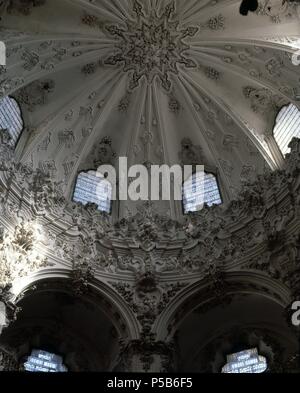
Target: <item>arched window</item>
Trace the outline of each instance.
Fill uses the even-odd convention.
[[[202,176],[198,177],[196,172],[184,183],[183,190],[183,201],[184,213],[195,212],[201,209],[204,201],[208,206],[218,205],[222,203],[221,197],[217,180],[214,174],[208,173],[204,173],[204,180]],[[199,184],[199,181],[203,181],[203,184]]]
[[[266,371],[268,366],[266,358],[258,354],[258,350],[256,348],[252,349],[246,350],[233,354],[227,356],[227,363],[222,369],[222,373],[262,373]]]
[[[112,191],[112,187],[110,183],[99,173],[95,171],[90,171],[86,173],[80,173],[78,176],[75,188],[73,199],[75,202],[79,202],[85,205],[88,203],[93,203],[97,205],[99,210],[107,213],[111,213]]]
[[[68,371],[66,367],[63,363],[62,357],[45,351],[39,350],[33,350],[31,354],[27,359],[24,365],[25,370],[31,372],[66,372]]]
[[[13,98],[7,97],[3,97],[5,98],[0,99],[0,129],[7,130],[9,134],[12,139],[13,144],[15,145],[23,129],[23,122],[20,108],[17,102]]]
[[[291,104],[290,105],[283,107],[280,111],[276,119],[276,124],[274,128],[274,137],[283,155],[289,153],[289,148],[288,146],[293,137],[300,137],[300,111],[295,105]]]

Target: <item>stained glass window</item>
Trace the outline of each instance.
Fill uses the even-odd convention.
[[[210,173],[204,173],[204,178],[195,173],[184,183],[183,192],[183,200],[184,212],[186,213],[199,211],[203,207],[203,203],[205,203],[209,206],[218,205],[222,203],[222,201],[216,177]]]
[[[288,146],[293,137],[300,137],[300,111],[295,105],[291,104],[282,108],[278,115],[276,120],[276,124],[274,128],[274,137],[277,143],[283,154],[283,155],[288,154],[290,150]]]
[[[85,205],[88,203],[93,203],[97,205],[99,210],[105,212],[110,213],[111,209],[112,189],[111,185],[101,174],[94,171],[90,171],[86,173],[80,173],[78,176],[73,198],[74,202],[79,202]]]
[[[33,350],[31,354],[27,359],[24,365],[25,370],[31,372],[67,372],[67,368],[64,366],[62,357],[45,351],[39,350]]]
[[[222,373],[262,373],[267,370],[267,362],[266,358],[258,354],[258,349],[254,348],[237,353],[227,356],[227,364],[222,368]]]
[[[16,101],[12,98],[8,97],[3,97],[5,98],[0,99],[0,129],[4,129],[8,131],[12,139],[13,144],[15,145],[23,129],[23,122],[20,108]]]

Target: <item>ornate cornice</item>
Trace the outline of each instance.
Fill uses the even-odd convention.
[[[198,283],[206,293],[211,293],[213,301],[205,305],[209,307],[228,298],[231,293],[243,291],[243,285],[249,289],[249,283],[233,283],[227,278],[233,273],[240,273],[251,278],[254,273],[267,279],[261,286],[254,277],[253,290],[258,290],[277,301],[288,304],[297,293],[298,287],[299,234],[300,140],[294,139],[291,144],[291,152],[286,158],[284,169],[261,175],[255,182],[245,184],[238,198],[227,205],[211,208],[205,207],[203,211],[186,217],[185,221],[180,223],[158,214],[152,204],[143,205],[136,215],[114,223],[109,216],[100,213],[94,205],[83,206],[66,200],[60,191],[59,185],[52,182],[42,170],[33,171],[30,167],[14,163],[9,142],[1,144],[4,156],[9,158],[0,164],[1,194],[1,220],[4,235],[11,240],[1,247],[10,248],[23,258],[22,270],[28,275],[47,266],[43,263],[39,264],[29,256],[31,252],[37,253],[37,247],[44,252],[50,262],[67,269],[76,295],[81,296],[96,282],[104,281],[126,302],[140,325],[142,332],[150,337],[158,317],[170,304],[180,306],[193,283]],[[1,270],[6,278],[5,284],[12,284],[19,273],[12,263],[9,274],[5,274],[5,258]],[[38,223],[43,239],[35,242],[30,223]],[[281,300],[273,285],[290,290],[289,300]]]
[[[299,202],[298,191],[299,162],[298,141],[292,142],[292,153],[287,157],[284,169],[262,175],[255,182],[245,183],[239,197],[227,205],[210,208],[206,207],[200,212],[185,217],[185,223],[177,222],[156,212],[154,205],[147,203],[141,207],[136,215],[113,223],[108,215],[100,212],[92,205],[83,206],[66,200],[60,191],[59,185],[52,182],[42,170],[33,171],[30,167],[14,163],[12,159],[12,151],[9,144],[1,144],[2,153],[6,159],[1,164],[1,180],[2,184],[1,207],[3,221],[7,217],[8,223],[16,220],[18,216],[28,221],[41,220],[48,240],[54,247],[59,257],[72,260],[85,254],[94,261],[94,267],[100,271],[116,272],[129,271],[141,271],[147,259],[152,269],[161,272],[177,272],[196,273],[203,270],[202,262],[217,261],[222,265],[230,266],[243,260],[246,255],[255,253],[255,249],[262,246],[267,250],[278,237],[282,237],[284,231],[286,238],[290,238],[298,225],[297,219]],[[161,250],[172,250],[167,258]]]

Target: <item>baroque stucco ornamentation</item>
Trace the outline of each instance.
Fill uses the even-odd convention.
[[[124,346],[129,352],[121,352],[121,359],[129,370],[131,359],[138,359],[144,371],[171,370],[173,362],[172,347],[160,341],[156,329],[169,307],[177,309],[165,328],[170,338],[189,309],[201,305],[199,312],[206,312],[216,306],[226,307],[241,293],[248,292],[263,293],[281,302],[288,302],[283,297],[281,289],[288,288],[290,298],[294,299],[299,293],[299,225],[298,221],[300,205],[299,189],[300,163],[300,139],[294,139],[291,143],[291,153],[287,156],[282,170],[267,172],[254,181],[244,184],[242,191],[235,200],[226,205],[210,208],[205,207],[201,212],[186,217],[186,223],[179,223],[159,214],[151,203],[147,203],[139,208],[138,213],[130,216],[116,224],[100,213],[94,205],[83,206],[72,203],[61,195],[58,185],[51,182],[48,176],[41,171],[9,161],[0,164],[0,189],[7,191],[0,193],[1,221],[7,217],[14,220],[23,215],[26,205],[26,214],[32,214],[32,219],[38,215],[48,219],[50,224],[47,234],[47,252],[69,264],[69,285],[77,296],[89,296],[98,280],[110,285],[112,291],[128,305],[127,309],[135,320],[139,330],[138,340],[124,339]],[[10,244],[27,254],[32,251],[33,233],[19,224]],[[271,286],[251,282],[231,281],[231,273],[270,278]],[[14,182],[25,199],[20,203],[10,196]],[[193,161],[199,150],[185,152],[186,159]],[[202,288],[191,296],[185,296],[194,285]],[[0,238],[5,239],[7,230],[3,230]],[[15,277],[10,276],[6,284],[11,283]],[[9,145],[0,145],[3,150],[9,149]],[[7,310],[10,297],[5,302]],[[12,307],[11,316],[12,321],[14,312]],[[5,183],[5,179],[10,179],[10,183]],[[185,141],[188,147],[191,141]],[[56,218],[51,222],[51,216]]]
[[[142,364],[143,371],[149,372],[157,356],[160,360],[160,371],[171,371],[172,359],[172,343],[167,344],[157,341],[152,331],[153,324],[169,303],[187,284],[181,282],[165,284],[160,283],[155,273],[148,271],[142,274],[137,274],[135,283],[132,285],[127,283],[115,282],[110,283],[125,300],[135,314],[141,326],[141,339],[128,342],[121,342],[121,361],[126,364],[126,369],[130,371],[130,362],[128,355],[132,356],[137,355]]]
[[[5,348],[4,349],[1,345],[0,350],[0,372],[11,372],[22,371],[22,367],[18,363],[16,359],[16,356],[11,353],[10,351]]]
[[[244,97],[250,101],[251,107],[254,113],[258,113],[263,114],[267,111],[274,111],[279,110],[279,108],[288,103],[282,96],[272,93],[269,89],[265,88],[257,88],[246,86],[243,90]]]
[[[104,28],[105,23],[102,21],[96,16],[86,13],[82,16],[81,20],[83,24],[93,28],[97,28],[101,30]]]
[[[8,189],[0,194],[1,217],[13,219],[24,214],[23,206],[27,206],[26,214],[32,213],[32,221],[38,215],[46,217],[60,217],[61,225],[59,230],[55,229],[57,218],[50,222],[47,231],[47,252],[66,261],[74,271],[72,277],[78,284],[78,293],[84,292],[90,282],[105,273],[113,280],[113,274],[133,275],[137,280],[135,285],[125,280],[126,288],[122,295],[128,293],[128,302],[132,304],[139,321],[146,326],[152,326],[153,320],[167,304],[165,292],[173,293],[177,287],[164,288],[158,293],[155,288],[161,287],[160,281],[143,279],[144,274],[157,277],[172,273],[177,277],[192,274],[199,280],[209,281],[211,290],[218,293],[218,299],[222,298],[223,294],[224,273],[238,265],[247,271],[254,269],[290,287],[296,286],[297,249],[291,236],[285,236],[285,228],[292,228],[295,235],[299,232],[296,220],[300,207],[299,189],[300,157],[300,143],[298,139],[294,139],[291,144],[291,152],[286,158],[284,169],[264,174],[254,181],[243,184],[243,190],[236,199],[227,205],[210,208],[206,207],[200,212],[186,217],[186,223],[180,223],[158,213],[153,204],[147,203],[139,207],[137,215],[130,215],[117,223],[112,223],[108,217],[100,213],[94,205],[82,206],[69,201],[63,197],[57,184],[53,183],[41,170],[35,171],[31,167],[15,164],[11,159],[1,163],[0,168],[1,184],[2,190]],[[32,246],[32,233],[24,231],[18,224],[18,233],[10,234],[13,238],[9,245],[18,249],[25,259]],[[15,182],[25,197],[21,204],[11,199],[9,190]],[[152,282],[152,291],[145,290],[145,285],[140,286],[141,282]],[[44,267],[30,262],[30,271]],[[6,284],[12,283],[14,276],[9,272]],[[275,249],[274,254],[270,256],[272,262],[268,264],[270,248]],[[193,162],[195,151],[185,157]],[[260,262],[256,255],[266,255],[265,259]],[[6,145],[0,145],[3,151],[11,149]],[[285,202],[286,198],[290,198],[289,209]],[[4,182],[5,177],[11,181],[8,185]],[[280,239],[280,247],[273,247]],[[283,253],[288,254],[288,259],[283,259]],[[278,276],[278,270],[283,271],[282,275]],[[7,235],[4,229],[2,239]]]
[[[25,223],[22,221],[15,229],[14,233],[8,231],[4,229],[1,230],[0,245],[0,288],[4,288],[9,285],[10,285],[16,280],[29,275],[34,272],[42,268],[53,265],[37,251],[35,247],[39,241],[37,232],[32,229],[32,223]]]
[[[161,283],[157,274],[154,270],[152,271],[148,270],[143,273],[136,273],[134,284],[115,282],[109,282],[125,300],[136,315],[138,320],[142,327],[143,334],[149,338],[151,335],[151,331],[153,324],[158,317],[169,303],[187,284],[183,282],[169,283]]]
[[[192,141],[188,138],[184,138],[181,142],[181,150],[178,155],[180,160],[181,165],[199,165],[199,163],[205,163],[205,161],[202,148],[199,145],[195,146]]]
[[[79,255],[75,262],[74,260],[73,267],[73,269],[71,273],[72,287],[74,292],[77,296],[80,296],[88,292],[89,288],[89,284],[94,277],[94,272],[86,257],[83,261]]]
[[[13,295],[11,294],[12,285],[10,284],[4,286],[0,285],[0,303],[4,304],[5,310],[5,323],[4,327],[8,326],[17,319],[17,315],[21,310],[21,308],[16,305],[12,300]],[[0,325],[0,331],[3,326],[1,327]]]
[[[84,206],[69,202],[62,195],[58,186],[52,183],[48,177],[41,170],[35,171],[25,166],[16,166],[7,161],[1,164],[1,171],[11,171],[14,180],[30,194],[35,213],[48,215],[54,213],[65,219],[71,218],[71,228],[76,228],[80,234],[77,244],[70,246],[65,235],[53,236],[53,249],[58,256],[73,260],[80,256],[88,255],[90,264],[99,271],[116,272],[137,272],[150,266],[157,272],[200,273],[205,276],[205,264],[212,262],[223,265],[227,261],[236,261],[263,242],[268,246],[276,237],[282,226],[279,221],[270,222],[264,217],[267,211],[271,214],[268,200],[271,196],[285,189],[293,177],[297,176],[299,165],[298,141],[294,139],[292,152],[287,158],[286,170],[264,174],[256,181],[244,184],[243,189],[237,198],[228,205],[211,208],[205,207],[201,212],[188,216],[184,225],[158,213],[151,202],[139,207],[137,214],[128,217],[115,224],[110,223],[109,217],[97,211],[96,206],[89,205]],[[227,228],[238,224],[240,220],[247,217],[252,220],[254,229],[248,229],[233,235]],[[121,242],[127,245],[126,253],[120,253],[111,245],[111,252],[103,251],[101,244],[103,242]],[[19,210],[3,193],[1,197],[3,214],[13,214]],[[177,244],[172,255],[157,254],[157,250],[165,244]],[[288,225],[293,216],[292,212],[282,211],[284,225]],[[193,151],[183,155],[182,159],[192,163],[197,152]],[[191,250],[182,250],[182,246],[195,243]],[[137,255],[132,246],[141,250],[145,256]]]
[[[297,14],[296,10],[299,5],[294,2],[290,1],[272,0],[261,0],[259,4],[258,8],[256,12],[258,15],[262,15],[267,16],[271,19],[273,23],[280,23],[288,19],[295,18]]]
[[[153,337],[147,341],[143,337],[139,340],[127,341],[121,341],[120,344],[121,348],[120,352],[119,359],[120,364],[123,370],[130,371],[132,370],[133,357],[137,357],[142,365],[142,370],[145,372],[149,372],[153,366],[154,362],[158,363],[158,368],[156,369],[160,372],[170,372],[174,371],[174,364],[175,346],[173,340],[167,343],[160,341],[156,341]]]
[[[177,237],[176,229],[178,228],[178,223],[166,215],[162,215],[157,212],[153,203],[148,201],[140,206],[136,215],[123,219],[115,225],[116,235],[125,238],[130,238],[134,234],[135,243],[139,245],[145,252],[149,252],[155,248],[156,244],[160,239],[171,240]]]
[[[25,105],[27,109],[31,112],[35,110],[37,106],[41,106],[47,104],[48,95],[53,92],[55,86],[55,82],[50,79],[44,79],[46,80],[35,81],[28,85],[20,89],[15,93],[15,97],[20,105]]]
[[[58,274],[68,279],[66,284],[78,295],[90,296],[94,289],[112,283],[106,292],[117,301],[122,298],[125,317],[122,323],[130,316],[136,323],[135,337],[140,339],[125,343],[124,356],[130,358],[132,353],[138,354],[144,371],[151,371],[158,356],[167,364],[172,357],[172,344],[161,343],[155,329],[166,326],[169,316],[184,304],[188,309],[194,285],[205,288],[196,301],[202,305],[201,312],[231,302],[231,290],[263,292],[280,303],[288,303],[284,297],[299,295],[299,223],[299,142],[295,141],[281,171],[267,173],[256,180],[252,178],[254,160],[246,159],[236,169],[234,154],[244,146],[254,155],[258,150],[237,133],[240,129],[234,116],[225,117],[225,108],[234,109],[229,101],[214,103],[216,95],[207,96],[197,88],[193,89],[186,77],[192,82],[199,69],[192,67],[195,60],[201,61],[201,51],[214,55],[228,53],[220,70],[209,67],[203,69],[207,78],[200,78],[205,84],[221,90],[231,60],[247,76],[241,86],[251,86],[244,101],[245,107],[267,115],[281,105],[281,96],[292,97],[287,88],[293,85],[293,68],[287,53],[275,50],[274,39],[270,38],[270,45],[227,45],[221,42],[202,46],[206,36],[212,37],[226,27],[223,15],[214,16],[214,7],[208,9],[204,20],[197,16],[197,1],[183,2],[192,8],[185,10],[186,20],[170,6],[163,10],[168,1],[162,1],[158,14],[149,15],[136,1],[134,11],[123,8],[133,16],[130,25],[115,25],[115,29],[109,28],[117,19],[102,22],[99,17],[86,14],[80,27],[90,38],[74,37],[74,41],[33,41],[25,34],[3,31],[6,40],[14,42],[20,38],[22,45],[8,45],[8,57],[12,65],[19,66],[21,78],[12,77],[11,67],[0,72],[4,79],[0,83],[0,94],[18,94],[18,88],[23,91],[37,73],[43,78],[52,73],[56,86],[61,83],[60,72],[70,68],[83,71],[75,82],[83,81],[85,90],[76,103],[69,103],[40,121],[27,145],[30,151],[37,142],[38,159],[28,157],[27,165],[14,162],[7,132],[0,132],[0,221],[5,228],[19,225],[18,217],[38,219],[43,223],[47,236],[44,249],[57,266],[31,276],[33,280]],[[176,154],[183,133],[172,139],[171,130],[164,143],[161,137],[164,123],[167,131],[172,123],[162,121],[162,112],[172,119],[168,111],[179,115],[176,123],[182,127],[184,119],[194,114],[198,132],[203,119],[203,143],[198,140],[191,123],[188,138],[182,143],[180,161],[186,164],[217,162],[228,178],[223,179],[236,190],[236,199],[222,206],[204,209],[199,214],[183,217],[170,209],[170,214],[187,222],[176,222],[168,216],[167,209],[156,209],[156,205],[146,204],[137,209],[114,210],[112,217],[99,213],[95,205],[81,206],[63,195],[61,184],[52,182],[49,174],[62,171],[62,164],[71,187],[72,178],[83,163],[71,152],[81,154],[78,143],[82,139],[97,149],[86,151],[91,163],[88,168],[114,161],[114,151],[109,141],[99,141],[117,123],[111,122],[110,109],[118,110],[121,121],[129,120],[140,103],[138,85],[142,99],[144,89],[159,94],[145,97],[145,105],[140,107],[141,116],[136,132],[136,160],[150,163],[167,157],[164,149],[155,157],[157,140],[168,145],[175,138],[178,144],[169,147]],[[117,81],[108,73],[115,73],[122,81],[115,96],[112,89],[92,83],[101,66],[105,69],[109,82]],[[11,244],[26,254],[33,252],[32,235],[21,229]],[[23,99],[26,108],[30,98],[35,107],[45,103],[50,111],[59,95],[59,90],[35,102],[40,89],[33,89],[29,96]],[[266,23],[265,35],[272,24],[267,16],[254,18],[261,24]],[[63,161],[53,165],[56,155],[53,150],[58,142]],[[185,33],[178,23],[179,18],[186,28],[194,20],[198,25]],[[173,38],[187,47],[177,57],[180,47],[172,49]],[[115,55],[115,68],[103,64],[108,55]],[[231,278],[241,274],[253,287],[238,280],[232,285]],[[240,194],[239,184],[231,181],[242,173],[244,183]],[[167,38],[164,43],[158,35],[147,37],[152,28]],[[286,79],[283,71],[288,61],[291,68],[290,79]],[[109,15],[97,11],[98,1],[87,6],[99,15]],[[249,132],[254,125],[250,120],[240,119]],[[130,34],[141,39],[131,50]],[[97,44],[108,41],[102,57]],[[206,143],[220,150],[210,155]],[[117,223],[113,220],[119,214],[128,216]],[[3,298],[8,311],[11,297]],[[295,43],[297,39],[286,38],[283,43]],[[104,2],[112,9],[119,2]],[[218,124],[225,125],[219,139]],[[186,97],[179,84],[185,81]],[[231,16],[226,11],[226,19],[231,26]],[[185,9],[179,0],[178,12]],[[122,82],[129,79],[129,90]],[[117,146],[116,135],[109,132]],[[255,279],[266,281],[265,287]],[[170,370],[169,366],[161,365],[161,369]],[[86,53],[85,60],[76,57]],[[198,26],[202,34],[196,37]],[[179,314],[177,327],[182,320]],[[189,52],[193,57],[189,64]],[[260,86],[269,86],[268,91]],[[253,78],[259,78],[259,85]]]
[[[130,74],[129,89],[133,90],[139,85],[140,81],[143,77],[151,84],[155,77],[159,78],[164,89],[169,92],[172,86],[171,75],[177,75],[179,65],[189,68],[194,68],[197,66],[194,60],[186,55],[189,49],[188,38],[196,35],[198,28],[191,26],[186,28],[180,27],[179,22],[175,18],[175,3],[171,2],[163,11],[160,16],[155,10],[148,15],[142,5],[136,0],[134,3],[135,22],[127,22],[127,27],[125,28],[114,25],[106,26],[106,31],[113,37],[117,39],[115,46],[115,54],[114,54],[105,59],[105,64],[115,66],[120,64],[123,68],[123,71]]]
[[[43,5],[46,4],[46,0],[1,0],[0,3],[0,14],[5,12],[5,11],[9,14],[20,14],[25,16],[30,15],[31,12],[34,7],[38,7]]]
[[[12,158],[14,154],[14,147],[12,139],[7,129],[0,129],[0,155],[3,162],[9,162]],[[0,165],[0,171],[1,169],[1,163]]]

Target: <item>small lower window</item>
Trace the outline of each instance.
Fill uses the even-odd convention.
[[[25,370],[31,372],[66,372],[68,371],[66,367],[63,363],[62,357],[55,354],[40,350],[33,350],[31,354],[28,358],[24,365]]]
[[[257,348],[246,350],[227,356],[227,364],[222,368],[222,373],[264,373],[267,369],[267,361],[265,357],[259,355]]]

